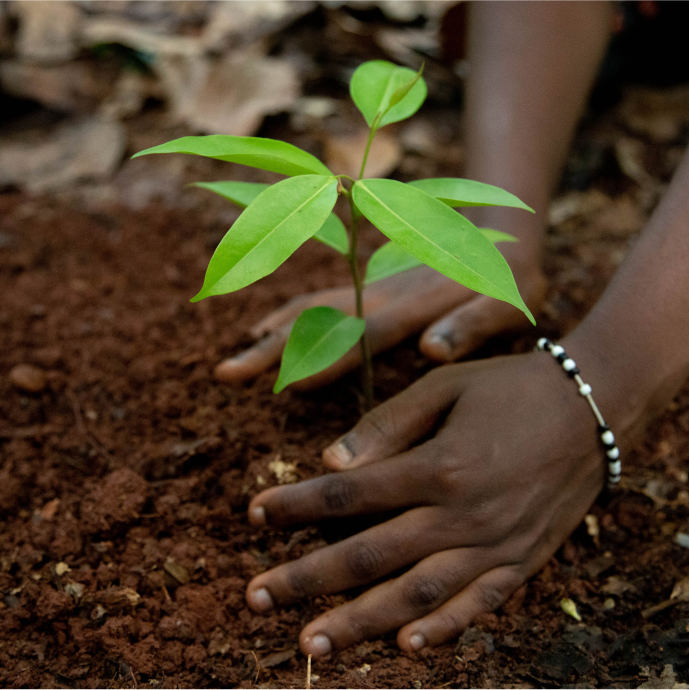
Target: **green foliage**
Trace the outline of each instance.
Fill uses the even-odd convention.
[[[400,245],[393,241],[386,243],[376,250],[368,261],[365,278],[365,284],[368,285],[374,282],[411,269],[423,265],[423,261],[419,260],[408,252]]]
[[[365,320],[350,316],[334,308],[321,306],[305,310],[296,320],[292,329],[284,350],[279,375],[273,391],[278,393],[291,383],[311,376],[325,369],[337,361],[349,351],[361,337],[365,329]]]
[[[313,238],[346,256],[349,251],[349,242],[346,229],[338,216],[334,213],[330,213],[321,227]]]
[[[501,242],[519,242],[518,238],[514,236],[507,233],[489,228],[479,228],[480,232],[488,239],[495,244]]]
[[[425,100],[427,92],[426,85],[420,75],[407,68],[398,66],[386,61],[378,60],[364,63],[357,68],[350,82],[350,94],[354,102],[371,128],[378,128],[408,118],[416,112]]]
[[[222,239],[210,261],[201,291],[191,301],[197,301],[211,295],[218,295],[238,290],[271,273],[319,229],[331,211],[337,198],[337,180],[334,176],[302,175],[279,182],[260,193],[241,215]]]
[[[259,194],[270,186],[269,184],[235,181],[218,181],[216,182],[199,182],[191,185],[211,191],[231,201],[242,208],[246,208]],[[343,255],[347,255],[349,248],[347,233],[343,223],[336,214],[332,213],[326,218],[324,223],[312,238],[334,249]]]
[[[487,228],[479,229],[451,207],[499,205],[533,211],[514,195],[495,186],[459,178],[426,179],[406,184],[392,180],[363,178],[367,157],[377,129],[415,114],[428,93],[421,73],[380,60],[363,63],[354,73],[349,87],[352,98],[371,128],[358,182],[344,175],[335,176],[316,157],[290,144],[266,138],[226,136],[185,137],[141,151],[134,157],[154,153],[186,153],[237,163],[288,176],[273,185],[237,181],[203,182],[195,185],[225,197],[244,210],[217,247],[209,263],[202,288],[192,301],[238,290],[271,273],[311,237],[345,255],[350,264],[357,298],[356,318],[327,306],[305,310],[296,320],[286,344],[275,392],[331,366],[361,339],[364,364],[364,392],[369,408],[372,401],[371,362],[366,340],[362,290],[368,284],[424,264],[471,289],[512,304],[534,321],[520,295],[508,265],[493,243],[516,241],[510,234]],[[363,214],[391,240],[376,251],[369,261],[363,283],[358,277],[356,248],[359,220]],[[339,193],[344,194],[350,204],[351,220],[348,232],[333,209]]]
[[[488,206],[495,206],[514,207],[533,212],[533,210],[514,195],[498,187],[472,180],[459,178],[432,178],[409,182],[409,184],[419,189],[453,207]]]
[[[158,153],[183,153],[197,155],[240,164],[290,176],[317,174],[322,175],[333,175],[326,166],[313,156],[297,147],[282,141],[265,138],[221,135],[183,137],[139,152],[132,157]]]
[[[249,206],[260,193],[271,186],[270,184],[238,181],[216,181],[214,182],[202,182],[192,183],[192,186],[208,190],[231,201],[236,205],[242,208]]]
[[[534,324],[533,317],[520,296],[509,266],[498,250],[471,222],[438,200],[419,189],[394,180],[369,179],[356,181],[353,189],[354,201],[363,214],[387,236],[424,263],[450,278],[474,290],[507,302],[522,310]]]
[[[373,253],[367,264],[365,280],[366,285],[402,272],[424,265],[423,261],[419,260],[394,241],[386,243]],[[518,242],[517,238],[506,233],[488,228],[477,228],[483,235],[494,244],[500,242]]]

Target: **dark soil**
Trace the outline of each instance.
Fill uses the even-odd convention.
[[[320,474],[320,449],[355,422],[359,413],[358,381],[355,374],[318,393],[271,395],[274,371],[247,385],[226,386],[213,381],[212,369],[221,359],[248,344],[247,327],[290,297],[306,291],[346,283],[346,266],[325,247],[309,242],[278,272],[239,293],[190,305],[213,249],[237,213],[199,190],[183,190],[182,182],[200,179],[266,179],[240,168],[186,158],[183,162],[144,159],[126,163],[111,187],[87,187],[36,199],[14,191],[0,195],[0,685],[7,687],[291,687],[305,684],[306,660],[296,646],[301,626],[346,596],[319,597],[266,617],[254,615],[243,601],[246,583],[256,574],[321,546],[338,535],[314,527],[292,533],[250,527],[245,516],[250,497],[278,480],[270,465],[276,458],[294,465],[299,480]],[[672,664],[678,681],[689,682],[689,604],[680,602],[645,617],[641,613],[669,598],[675,584],[688,574],[689,550],[674,542],[677,532],[688,532],[689,389],[685,389],[625,460],[625,481],[620,496],[593,508],[601,533],[592,538],[583,525],[536,577],[495,614],[485,615],[458,640],[413,658],[399,652],[392,634],[313,663],[314,687],[637,687]],[[540,327],[514,339],[493,341],[479,356],[527,350],[541,334],[557,336],[571,328],[594,303],[648,214],[648,195],[621,174],[611,153],[620,130],[604,119],[582,134],[567,174],[587,178],[602,195],[590,209],[581,196],[579,209],[553,220],[546,267],[552,286]],[[430,368],[410,341],[375,361],[380,400],[397,393]],[[180,134],[164,127],[155,113],[131,124],[131,152]],[[438,158],[408,155],[399,172],[421,167],[425,175],[452,174]],[[573,599],[583,620],[580,624],[559,608],[563,596]],[[444,160],[461,159],[461,143],[455,139],[443,145]],[[648,146],[649,160],[673,153],[670,147]],[[285,134],[283,121],[276,119],[262,134]],[[364,244],[369,252],[378,240],[370,233]],[[444,112],[428,112],[427,117],[450,117]]]

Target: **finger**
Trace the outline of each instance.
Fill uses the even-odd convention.
[[[431,431],[436,424],[440,415],[457,399],[459,392],[457,377],[452,375],[446,366],[432,371],[401,393],[365,414],[353,429],[323,451],[323,461],[330,468],[339,470],[357,467],[391,457],[406,449]]]
[[[215,367],[214,374],[216,379],[226,383],[242,381],[252,378],[274,366],[280,359],[283,350],[292,326],[292,322],[270,334],[248,349],[234,357],[226,359]]]
[[[447,550],[428,557],[402,576],[379,585],[356,599],[326,613],[305,627],[300,637],[300,644],[305,654],[321,655],[333,649],[345,648],[380,635],[426,616],[457,594],[485,569],[483,562],[486,552],[472,548]]]
[[[420,349],[429,358],[442,362],[449,362],[463,357],[477,349],[493,336],[526,327],[525,317],[519,310],[504,302],[482,295],[475,295],[457,307],[427,328],[420,339]],[[540,270],[533,269],[529,273],[522,295],[529,309],[534,313],[539,312],[547,290],[547,282]]]
[[[344,591],[360,585],[365,585],[403,567],[416,562],[434,552],[446,549],[455,536],[438,529],[438,511],[427,506],[406,512],[398,517],[338,543],[318,550],[298,560],[278,567],[254,578],[247,588],[247,601],[252,608],[262,613],[277,605],[284,605],[308,596],[316,596]]]
[[[512,305],[481,295],[469,300],[430,326],[422,335],[419,346],[422,352],[431,359],[441,362],[451,362],[463,357],[477,349],[493,336],[520,328],[527,323],[524,315]]]
[[[368,465],[346,473],[331,474],[290,485],[271,488],[257,495],[249,505],[249,517],[252,523],[258,525],[268,524],[276,527],[315,522],[333,518],[375,513],[422,504],[434,498],[423,492],[418,480],[424,461],[428,462],[428,453],[434,454],[435,441],[431,441],[409,452],[372,465]]]
[[[427,646],[434,646],[456,638],[464,631],[479,614],[493,611],[501,606],[523,582],[524,578],[518,566],[508,565],[491,569],[470,583],[465,589],[428,615],[405,626],[399,631],[397,639],[400,647],[405,651],[412,652]]]
[[[355,309],[354,291],[347,288],[335,288],[337,289],[324,290],[313,294],[301,295],[292,299],[283,306],[274,311],[253,326],[249,332],[254,338],[259,338],[268,333],[281,328],[287,324],[291,324],[304,310],[314,306],[325,305],[340,309],[349,313],[354,313]]]

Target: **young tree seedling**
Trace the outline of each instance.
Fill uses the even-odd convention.
[[[473,290],[512,304],[536,323],[520,295],[510,268],[494,243],[515,240],[512,236],[490,229],[477,228],[454,208],[474,206],[510,206],[534,212],[513,194],[494,186],[462,178],[433,178],[404,183],[395,180],[365,178],[366,161],[377,130],[412,116],[426,99],[427,89],[421,73],[377,59],[359,65],[350,82],[350,95],[369,126],[369,134],[358,179],[334,174],[314,156],[286,142],[266,138],[217,135],[184,137],[139,152],[134,157],[154,153],[187,153],[250,166],[288,176],[274,185],[228,181],[196,183],[245,208],[219,244],[210,260],[201,290],[191,301],[236,291],[270,274],[311,237],[343,255],[349,263],[355,294],[356,317],[325,305],[307,309],[296,319],[284,349],[275,393],[332,365],[359,342],[362,352],[364,397],[367,410],[373,406],[373,383],[371,351],[365,327],[363,295],[365,285],[424,264]],[[364,276],[360,275],[358,251],[359,223],[364,216],[390,240],[371,256]],[[349,201],[350,216],[347,230],[332,210],[340,193]]]

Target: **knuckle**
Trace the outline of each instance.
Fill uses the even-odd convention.
[[[467,626],[466,622],[463,620],[452,611],[449,610],[438,613],[439,617],[440,626],[444,632],[444,636],[447,640],[457,636],[464,631]]]
[[[396,417],[393,413],[388,405],[381,405],[367,413],[361,421],[364,430],[364,434],[369,434],[385,437],[391,437],[395,436],[397,427]]]
[[[460,491],[465,492],[467,485],[468,474],[470,471],[457,453],[457,447],[440,439],[436,439],[425,445],[434,451],[433,463],[434,467],[434,477],[435,483],[441,495],[453,497]]]
[[[503,587],[493,584],[483,584],[479,582],[477,585],[477,596],[478,602],[482,609],[486,611],[493,611],[500,607],[507,597],[507,592]]]
[[[410,605],[415,609],[424,610],[429,609],[441,601],[443,594],[443,589],[439,582],[430,578],[422,577],[416,577],[406,587],[405,596]]]
[[[293,569],[288,572],[286,579],[287,586],[293,597],[298,598],[303,598],[316,593],[319,582],[319,578],[313,574],[304,572],[299,570]]]
[[[366,616],[359,611],[359,615],[349,615],[346,620],[345,626],[354,640],[359,641],[368,639],[375,636],[378,632],[377,628]]]
[[[341,511],[352,506],[356,497],[356,489],[350,480],[338,475],[332,475],[327,477],[323,491],[323,498],[324,504],[327,510],[333,512]]]
[[[353,545],[347,556],[348,567],[358,580],[369,581],[377,578],[381,573],[383,562],[383,557],[379,549],[364,542]]]

